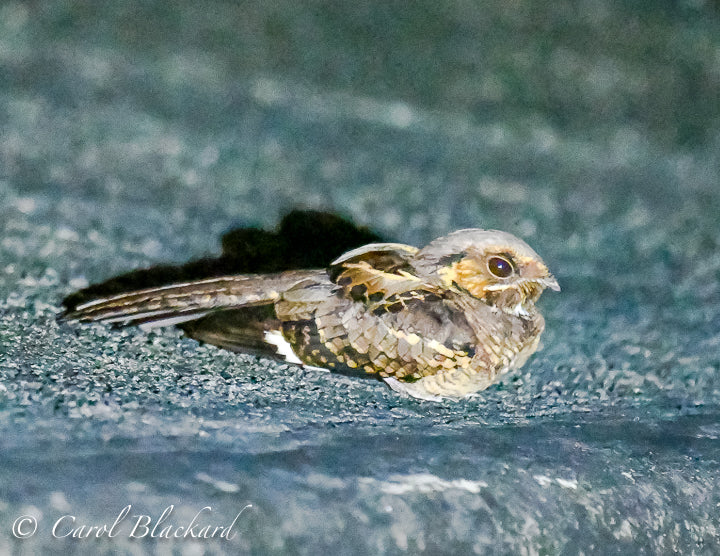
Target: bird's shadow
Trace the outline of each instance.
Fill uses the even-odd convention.
[[[218,257],[206,257],[180,265],[160,265],[128,272],[70,294],[62,302],[67,311],[72,311],[79,305],[95,299],[147,288],[158,287],[174,283],[198,280],[226,275],[282,272],[287,270],[325,268],[333,260],[348,250],[373,242],[385,241],[381,236],[367,228],[358,226],[342,216],[327,212],[307,210],[293,210],[284,217],[275,232],[252,227],[233,229],[222,236],[222,254]]]

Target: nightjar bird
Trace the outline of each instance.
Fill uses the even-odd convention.
[[[156,287],[85,302],[63,314],[65,320],[140,325],[144,327],[179,325],[190,337],[231,350],[252,352],[282,358],[289,362],[352,374],[375,375],[394,389],[420,399],[462,398],[487,388],[503,373],[521,367],[538,346],[545,321],[534,305],[546,287],[558,291],[560,286],[540,257],[523,241],[506,232],[466,228],[437,239],[422,249],[398,243],[374,243],[349,251],[332,262],[327,270],[295,270],[271,274],[241,274]]]

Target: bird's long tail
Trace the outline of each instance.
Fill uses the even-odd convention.
[[[277,274],[227,276],[140,290],[98,299],[81,304],[63,314],[62,318],[68,321],[117,323],[122,325],[139,324],[145,327],[168,326],[198,319],[218,310],[266,305],[279,299],[282,293],[300,281],[315,277],[321,271],[291,271]]]

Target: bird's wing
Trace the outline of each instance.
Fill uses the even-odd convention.
[[[419,377],[445,372],[448,368],[468,368],[476,362],[475,354],[478,335],[467,314],[488,309],[478,300],[466,300],[466,295],[416,271],[413,263],[417,249],[408,246],[395,244],[376,244],[352,251],[334,262],[329,275],[343,296],[356,302],[345,310],[342,320],[356,318],[362,325],[349,327],[347,342],[342,350],[345,361],[352,360],[361,368],[371,361],[376,369],[380,363],[379,374],[384,377],[393,376],[401,380],[415,380]],[[465,306],[476,302],[483,307]]]
[[[318,276],[323,276],[325,272],[309,270],[265,275],[240,275],[215,278],[146,289],[94,300],[80,305],[62,315],[66,321],[103,322],[121,324],[138,324],[147,327],[175,325],[202,318],[218,311],[266,305],[271,305],[288,289],[297,283]]]
[[[283,356],[279,352],[276,345],[268,342],[268,334],[280,329],[280,324],[276,317],[273,303],[237,309],[226,309],[213,312],[201,318],[185,322],[179,325],[186,335],[198,341],[211,344],[231,351],[251,353],[264,356],[277,357]]]
[[[395,243],[372,243],[354,249],[345,253],[332,262],[330,266],[330,275],[333,282],[337,271],[341,270],[343,266],[347,264],[358,263],[362,261],[366,262],[378,270],[382,270],[388,272],[394,272],[400,269],[407,269],[413,257],[419,250],[415,247],[403,244]]]
[[[437,286],[428,283],[416,274],[412,266],[412,260],[418,249],[404,244],[386,243],[368,245],[351,251],[332,262],[328,272],[330,279],[338,286],[345,296],[355,301],[364,302],[371,311],[400,302],[404,299],[440,294]]]

